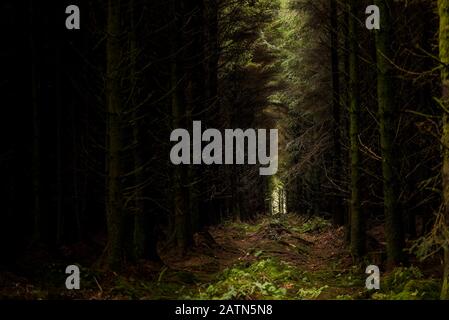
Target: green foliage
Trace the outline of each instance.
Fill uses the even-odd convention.
[[[257,261],[251,264],[241,264],[225,270],[218,276],[218,281],[207,286],[205,290],[202,290],[197,298],[202,299],[217,299],[221,300],[238,299],[282,299],[286,297],[287,291],[285,284],[292,280],[295,271],[294,268],[283,262],[271,258]]]
[[[294,228],[294,230],[300,233],[304,233],[319,232],[331,226],[331,223],[327,220],[324,219],[320,217],[315,216],[303,224],[298,228]]]
[[[406,283],[401,291],[396,293],[392,291],[389,293],[377,293],[373,294],[372,298],[379,300],[435,300],[439,299],[440,286],[438,281],[433,279],[428,279],[424,280],[411,280]]]
[[[316,288],[304,289],[303,288],[299,289],[298,294],[299,299],[304,300],[312,300],[318,298],[325,289],[329,288],[328,284],[320,288]]]
[[[438,281],[433,279],[428,279],[424,280],[410,280],[405,286],[403,292],[408,294],[412,297],[414,297],[425,300],[437,300],[439,297],[440,289],[440,285]]]
[[[255,258],[256,257],[260,257],[263,253],[263,251],[262,250],[258,250],[258,251],[254,253]]]
[[[436,216],[435,222],[433,227],[431,231],[426,235],[415,241],[413,245],[409,251],[416,254],[417,257],[422,261],[423,261],[441,251],[441,249],[448,244],[449,240],[449,229],[445,221],[445,216],[440,211]]]
[[[255,233],[260,230],[260,229],[263,224],[252,224],[241,222],[228,221],[224,223],[224,226],[230,228],[241,230],[242,232],[251,233]]]
[[[315,281],[313,273],[303,272],[297,269],[289,264],[274,258],[269,258],[256,261],[252,263],[242,263],[231,268],[226,269],[218,276],[217,281],[205,286],[200,287],[200,293],[195,296],[186,296],[183,298],[194,299],[216,299],[220,300],[241,299],[292,299],[309,300],[316,299],[328,288],[327,284],[323,286],[321,281]]]
[[[338,295],[336,298],[336,300],[354,300],[354,296],[353,298],[352,296],[347,294],[342,294],[344,295]]]
[[[413,266],[408,268],[400,267],[402,268],[397,268],[390,274],[386,277],[383,283],[381,283],[381,292],[377,292],[372,295],[372,299],[383,300],[431,300],[438,299],[440,291],[440,286],[439,281],[432,279],[423,279],[423,273],[416,267]]]
[[[241,264],[225,270],[218,278],[217,282],[209,285],[205,291],[200,294],[199,299],[286,299],[288,292],[287,287],[295,278],[295,274],[298,274],[297,270],[285,263],[276,259],[271,258],[258,261],[251,264]]]
[[[382,284],[383,289],[390,291],[397,292],[402,291],[409,280],[422,279],[423,275],[419,268],[412,266],[407,268],[405,267],[396,268],[392,273],[387,276]]]

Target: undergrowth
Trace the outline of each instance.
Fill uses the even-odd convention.
[[[295,227],[291,229],[294,231],[300,233],[307,233],[318,232],[322,231],[327,228],[331,227],[331,223],[327,220],[324,219],[320,217],[313,217],[305,222],[299,227]]]
[[[314,287],[304,272],[299,270],[287,263],[274,258],[268,258],[249,263],[241,263],[225,270],[218,276],[216,281],[207,285],[200,287],[197,295],[184,297],[190,299],[211,299],[224,300],[235,299],[239,300],[248,299],[272,299],[276,300],[285,299],[317,299],[327,286]]]
[[[440,284],[438,280],[434,279],[425,279],[423,274],[419,268],[412,266],[407,268],[403,267],[397,268],[392,272],[386,276],[384,281],[381,281],[381,288],[380,292],[374,293],[372,296],[373,299],[382,300],[436,300],[439,298],[440,288]]]

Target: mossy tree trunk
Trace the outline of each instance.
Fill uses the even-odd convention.
[[[399,176],[398,178],[397,158],[395,151],[399,147],[394,145],[397,126],[397,110],[394,97],[394,88],[393,67],[391,61],[393,58],[392,47],[392,38],[391,36],[393,31],[390,11],[393,1],[387,0],[376,0],[375,4],[379,7],[381,14],[381,29],[376,34],[377,67],[378,71],[377,79],[379,115],[380,119],[380,132],[382,160],[383,184],[384,196],[385,230],[387,245],[387,256],[389,266],[394,266],[404,261],[405,256],[403,252],[404,246],[404,237],[402,216],[398,200],[399,194],[398,189]]]
[[[446,109],[443,114],[442,135],[441,139],[442,145],[442,154],[443,158],[442,173],[442,191],[443,211],[447,227],[449,227],[449,115],[447,111],[449,108],[449,30],[449,2],[446,0],[439,0],[438,5],[440,20],[439,45],[440,57],[443,67],[441,74],[442,86],[442,102]],[[444,252],[444,268],[443,283],[441,295],[441,299],[449,299],[449,239],[446,239],[446,245],[443,246]]]
[[[350,246],[352,255],[356,258],[361,257],[365,252],[365,222],[360,207],[360,161],[359,140],[360,128],[359,130],[360,107],[359,76],[359,70],[358,41],[357,32],[358,0],[349,0],[349,4],[348,8],[349,12],[348,19],[349,35],[349,84],[350,88],[349,101],[349,109],[350,117],[349,121],[350,149],[351,177],[350,223],[351,233],[351,242]]]

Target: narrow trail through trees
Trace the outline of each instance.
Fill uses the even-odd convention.
[[[172,271],[177,270],[190,275],[194,284],[190,289],[197,292],[197,295],[183,297],[222,299],[263,299],[270,298],[303,299],[328,298],[335,299],[364,293],[363,271],[353,267],[351,256],[345,247],[343,228],[336,229],[325,220],[318,218],[308,219],[291,215],[277,215],[277,217],[265,217],[251,224],[241,223],[228,223],[222,226],[211,228],[210,232],[197,234],[195,240],[195,247],[183,260],[169,253],[162,257]]]

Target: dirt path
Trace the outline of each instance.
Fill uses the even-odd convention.
[[[219,227],[212,228],[207,232],[195,236],[196,248],[183,259],[172,259],[168,253],[164,260],[171,268],[191,273],[198,282],[194,290],[201,293],[196,298],[226,298],[228,293],[230,298],[253,299],[269,298],[290,299],[307,299],[311,298],[342,299],[351,297],[364,289],[360,272],[351,267],[352,260],[344,245],[344,229],[335,229],[322,219],[307,220],[293,215],[285,215],[281,219],[265,218],[253,224],[239,223],[228,223]],[[261,291],[251,289],[251,282],[255,288],[261,287]],[[266,291],[264,286],[271,289]]]

